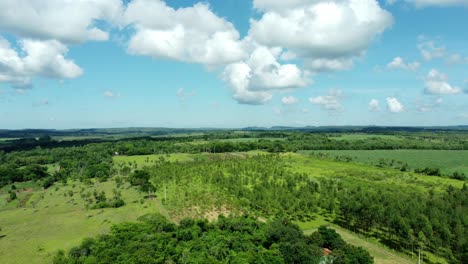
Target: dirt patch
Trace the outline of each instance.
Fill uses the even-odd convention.
[[[220,215],[227,216],[230,214],[231,214],[232,210],[231,209],[226,207],[227,206],[223,206],[220,208],[214,208],[211,210],[206,211],[204,214],[204,218],[208,219],[210,222],[215,221],[217,220]]]
[[[17,193],[29,193],[33,191],[33,189],[31,188],[24,188],[20,190],[17,190]]]
[[[26,207],[26,205],[29,200],[33,194],[31,193],[27,193],[26,195],[19,199],[19,203],[18,207]]]
[[[198,206],[193,206],[189,208],[185,208],[181,210],[178,210],[176,214],[175,212],[170,213],[170,219],[176,223],[179,223],[182,219],[186,218],[201,219],[206,219],[211,222],[217,220],[220,215],[228,216],[233,213],[233,209],[226,205],[219,207],[213,207],[209,209],[204,210]]]

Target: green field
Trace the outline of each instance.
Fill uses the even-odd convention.
[[[340,156],[348,156],[352,158],[352,161],[372,165],[377,165],[382,158],[388,161],[393,160],[408,164],[411,169],[428,167],[433,168],[440,168],[444,174],[450,174],[456,171],[465,173],[468,176],[468,150],[321,150],[319,151],[303,151],[300,153],[324,153],[329,154],[333,157]]]
[[[357,163],[339,162],[314,158],[304,154],[287,154],[291,156],[290,162],[294,171],[309,173],[318,177],[351,177],[371,182],[373,181],[390,183],[399,186],[411,186],[423,190],[432,187],[444,189],[449,185],[455,186],[459,188],[463,187],[463,181],[439,177],[422,175],[410,172],[402,172],[387,168],[380,168],[364,164]]]
[[[132,165],[136,164],[137,168],[141,168],[145,166],[151,166],[162,159],[166,161],[174,162],[178,162],[193,161],[195,156],[190,154],[184,153],[171,153],[173,154],[149,155],[123,156],[114,156],[113,161],[115,166],[124,165]]]
[[[108,197],[112,195],[112,189],[116,187],[114,181],[100,183],[96,182],[91,185],[87,185],[77,182],[69,182],[67,186],[58,183],[44,191],[33,184],[17,184],[18,190],[18,200],[6,203],[6,195],[5,191],[9,186],[3,188],[0,194],[0,241],[0,263],[4,264],[25,263],[51,263],[52,256],[60,249],[68,249],[79,244],[83,238],[105,233],[109,231],[110,226],[115,223],[134,221],[140,216],[149,213],[159,212],[153,200],[145,200],[141,203],[142,194],[126,185],[120,188],[126,205],[119,208],[113,208],[86,210],[84,201],[80,196],[81,189],[92,192],[93,190],[104,191]],[[68,196],[69,190],[74,192],[73,197]],[[20,201],[25,204],[18,209]],[[66,198],[63,193],[67,193]]]

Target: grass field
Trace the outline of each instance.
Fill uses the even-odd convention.
[[[111,224],[135,220],[143,214],[158,212],[153,200],[146,200],[140,204],[142,194],[126,185],[121,189],[122,197],[126,203],[124,207],[102,209],[86,210],[84,202],[79,193],[82,188],[91,192],[95,189],[99,191],[105,191],[108,198],[112,196],[112,189],[116,187],[113,181],[100,183],[95,183],[90,186],[77,182],[71,182],[66,186],[57,184],[44,191],[30,183],[23,186],[18,186],[18,200],[6,204],[6,196],[5,187],[0,195],[0,226],[2,230],[0,234],[0,263],[4,264],[25,263],[51,263],[51,259],[58,249],[68,249],[79,244],[83,238],[108,232]],[[17,208],[19,201],[25,202],[25,207]],[[74,192],[73,197],[63,195],[70,191]],[[27,191],[22,191],[24,187]]]
[[[357,163],[339,162],[328,160],[319,159],[302,154],[289,154],[290,158],[291,169],[295,171],[308,173],[313,176],[320,177],[352,177],[363,181],[372,182],[384,182],[394,184],[397,186],[409,186],[423,190],[427,190],[432,187],[440,189],[446,189],[450,185],[460,188],[463,186],[463,181],[439,177],[422,175],[410,172],[401,172],[397,170],[388,168],[380,168],[370,165]]]
[[[446,174],[450,174],[456,171],[465,173],[468,176],[468,150],[385,150],[336,150],[324,151],[312,151],[314,152],[327,153],[333,156],[340,156],[345,155],[353,158],[353,162],[357,162],[372,165],[378,164],[379,160],[382,159],[400,161],[408,164],[411,169],[428,167],[441,169],[442,173]]]
[[[113,159],[114,164],[118,166],[120,164],[127,165],[136,164],[137,168],[141,168],[145,166],[150,166],[155,164],[158,160],[163,159],[167,161],[174,162],[194,161],[194,155],[185,153],[172,153],[174,154],[148,155],[124,156],[114,156]]]

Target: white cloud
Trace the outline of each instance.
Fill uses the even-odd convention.
[[[108,39],[108,33],[98,27],[96,22],[105,20],[110,21],[118,20],[120,14],[122,9],[122,2],[119,0],[95,0],[77,1],[49,0],[45,1],[41,0],[2,0],[0,3],[0,29],[25,38],[54,39],[67,43],[74,42],[83,42],[89,40],[95,40],[100,41]]]
[[[468,63],[468,58],[458,53],[452,53],[446,50],[446,46],[438,46],[435,42],[431,40],[426,40],[425,36],[421,36],[420,41],[417,46],[420,51],[422,57],[427,61],[435,59],[440,59],[444,60],[447,64],[451,65],[456,64],[461,64]]]
[[[433,109],[437,108],[438,107],[443,103],[443,99],[441,98],[432,98],[430,102],[426,102],[420,103],[416,106],[417,111],[421,113],[425,113],[433,111]]]
[[[20,45],[22,57],[16,50],[15,51],[7,40],[0,38],[0,82],[4,82],[9,83],[15,86],[28,86],[33,77],[38,76],[53,78],[75,78],[83,74],[83,70],[71,60],[64,58],[68,51],[67,47],[61,43],[55,40],[42,41],[27,39],[20,40],[18,44]]]
[[[283,105],[291,105],[295,104],[299,102],[299,99],[293,96],[286,96],[282,98],[281,101]]]
[[[288,90],[304,87],[311,83],[309,77],[315,72],[345,70],[353,67],[353,58],[362,56],[372,40],[390,26],[394,22],[391,14],[381,8],[376,0],[342,0],[336,1],[314,0],[293,0],[289,1],[269,0],[254,0],[254,7],[262,12],[260,19],[252,19],[248,35],[241,40],[239,33],[231,23],[213,13],[207,4],[199,3],[189,7],[174,9],[161,0],[134,0],[128,4],[123,16],[122,25],[129,25],[135,32],[130,38],[128,45],[129,53],[148,56],[158,59],[171,59],[185,62],[198,63],[208,66],[225,66],[222,78],[232,90],[234,99],[243,104],[263,104],[270,101],[275,91]],[[296,65],[279,62],[294,59],[304,62],[306,70],[302,70]]]
[[[461,64],[468,63],[468,57],[463,57],[461,54],[455,53],[452,54],[447,56],[445,60],[446,62],[447,63],[452,65],[455,64]]]
[[[404,111],[404,106],[397,98],[391,97],[387,97],[386,99],[388,110],[393,113],[400,113]]]
[[[300,0],[291,0],[287,1],[281,0],[254,0],[253,2],[254,8],[255,8],[262,11],[272,11],[281,12],[285,10],[286,9],[294,8],[306,6],[306,5],[311,3],[312,2],[318,2],[320,1]]]
[[[307,59],[305,62],[305,68],[306,68],[311,71],[316,72],[339,71],[351,69],[353,65],[353,60],[349,58],[345,58],[329,59],[321,58],[323,59]]]
[[[371,101],[369,103],[369,110],[373,112],[377,112],[380,111],[380,104],[378,100],[376,99],[371,99]]]
[[[404,70],[413,71],[417,70],[420,66],[420,63],[418,62],[409,63],[405,63],[404,59],[400,57],[395,57],[387,66],[387,68],[392,70],[399,69]]]
[[[302,108],[301,111],[303,113],[308,113],[311,111],[307,108]]]
[[[266,92],[252,91],[249,89],[251,72],[251,68],[245,63],[235,63],[227,66],[223,73],[223,78],[225,82],[229,85],[233,92],[233,98],[237,101],[242,104],[248,104],[257,105],[266,103],[272,99],[272,94]]]
[[[341,103],[342,92],[340,90],[336,89],[331,89],[328,94],[328,95],[313,97],[309,98],[309,101],[314,104],[319,105],[322,109],[330,111],[343,111],[343,107]]]
[[[288,90],[306,86],[308,83],[304,74],[295,64],[280,64],[278,61],[281,51],[280,49],[270,49],[259,45],[251,54],[249,58],[245,61],[231,64],[226,67],[223,74],[223,78],[233,91],[233,98],[239,102],[245,104],[264,104],[272,98],[272,92],[276,90]]]
[[[187,62],[198,63],[209,65],[222,65],[240,61],[246,57],[245,44],[240,39],[240,35],[232,24],[224,19],[217,16],[212,12],[207,4],[199,3],[191,7],[174,9],[166,5],[162,0],[135,0],[129,3],[124,15],[124,24],[132,25],[136,32],[131,38],[128,45],[128,51],[133,54],[150,56],[157,59],[170,59]]]
[[[424,42],[420,42],[417,46],[420,51],[421,55],[425,60],[429,61],[433,59],[441,58],[445,58],[446,51],[445,47],[441,46],[437,46],[433,41],[422,41]]]
[[[110,90],[106,90],[103,94],[105,97],[112,98],[116,98],[120,97],[120,94]]]
[[[425,93],[432,94],[457,94],[461,92],[461,88],[452,85],[448,83],[448,78],[446,74],[438,72],[437,70],[433,69],[432,69],[424,79],[425,83]]]
[[[361,56],[375,37],[392,25],[393,21],[391,14],[381,8],[376,0],[350,0],[334,1],[316,0],[312,1],[300,0],[285,1],[277,0],[254,0],[254,6],[264,13],[260,19],[251,21],[249,36],[260,44],[272,47],[282,47],[292,52],[302,59],[311,60],[308,64],[312,66],[312,70],[338,70],[350,68],[352,57]]]
[[[185,101],[186,99],[190,97],[195,96],[195,91],[190,91],[190,92],[185,90],[185,89],[181,87],[177,90],[176,95],[181,101]]]

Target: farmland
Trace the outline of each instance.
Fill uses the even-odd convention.
[[[466,181],[444,176],[455,171],[464,172],[467,165],[466,135],[458,131],[451,136],[427,133],[409,134],[313,134],[283,131],[279,132],[213,133],[209,134],[184,134],[171,137],[135,138],[97,142],[85,142],[74,147],[68,146],[74,141],[62,142],[46,139],[29,140],[28,144],[36,143],[39,147],[11,152],[0,152],[0,181],[0,263],[26,263],[28,259],[35,259],[39,263],[50,263],[60,250],[74,250],[84,238],[110,233],[110,226],[128,221],[135,222],[141,216],[159,212],[171,223],[184,225],[185,218],[207,219],[212,223],[212,228],[219,229],[216,220],[223,216],[247,216],[256,221],[269,225],[282,218],[297,224],[309,236],[324,225],[333,228],[350,244],[366,248],[373,256],[376,263],[412,263],[416,257],[416,249],[421,248],[426,263],[455,263],[465,257],[466,229],[465,225],[467,192]],[[438,167],[444,175],[430,176],[417,172],[417,168]],[[413,146],[413,149],[399,149],[403,145]],[[230,217],[228,221],[245,221]],[[404,171],[399,167],[408,164]]]

